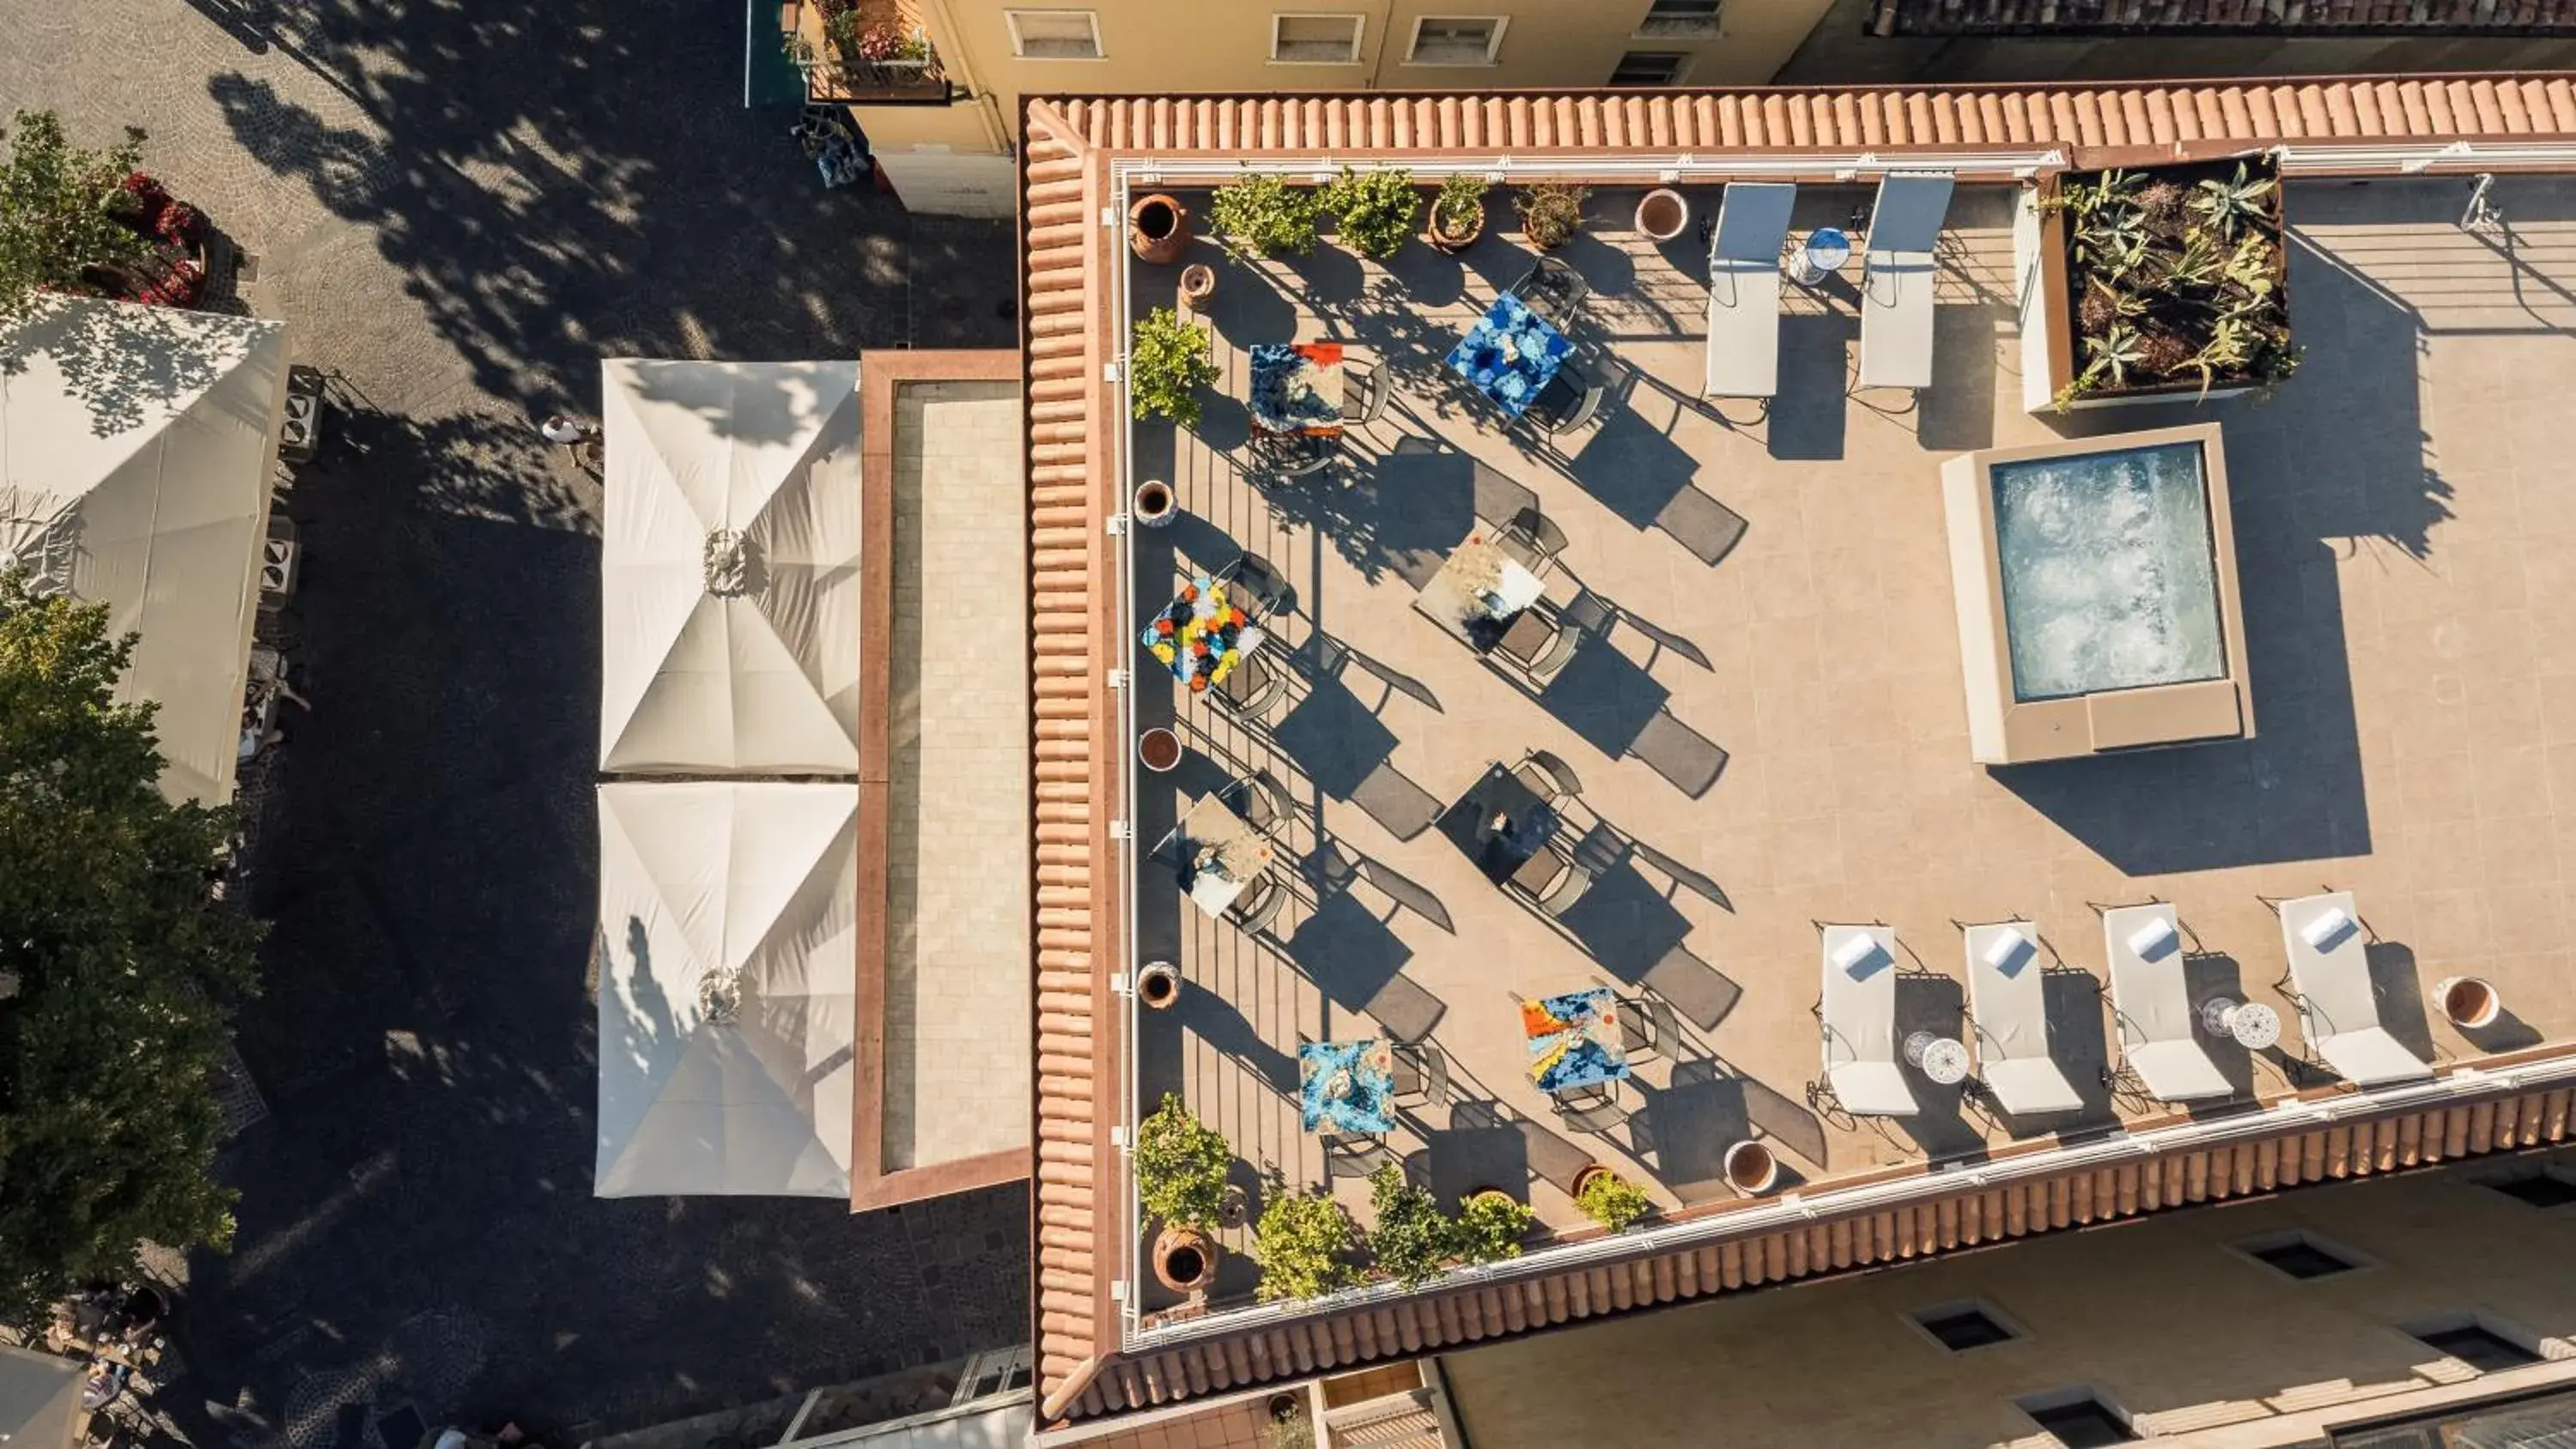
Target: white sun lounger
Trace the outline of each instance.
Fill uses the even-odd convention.
[[[2365,937],[2351,892],[2337,892],[2282,901],[2279,917],[2304,1039],[2310,1051],[2354,1085],[2367,1086],[2429,1078],[2433,1071],[2382,1026],[2368,967]]]
[[[2162,903],[2116,908],[2103,913],[2106,958],[2124,1065],[2152,1098],[2169,1103],[2230,1096],[2234,1089],[2198,1038],[2183,969],[2184,951],[2175,907]]]
[[[1964,936],[1971,1013],[1982,1081],[2005,1112],[2016,1117],[2078,1111],[2084,1103],[2050,1052],[2037,928],[2025,920],[1965,927]]]
[[[1935,250],[1953,188],[1953,179],[1948,173],[1890,173],[1882,179],[1866,236],[1858,386],[1921,389],[1933,383]]]
[[[1768,399],[1776,394],[1779,351],[1781,258],[1796,189],[1792,183],[1728,183],[1722,196],[1711,245],[1706,372],[1703,393],[1711,397]]]
[[[1913,1116],[1919,1109],[1898,1061],[1895,1037],[1895,933],[1885,926],[1829,925],[1823,928],[1821,1013],[1824,1075],[1843,1107],[1856,1116]]]

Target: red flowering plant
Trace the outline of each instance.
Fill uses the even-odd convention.
[[[194,248],[203,244],[206,225],[204,215],[190,203],[172,201],[162,207],[152,223],[152,234],[164,242]]]

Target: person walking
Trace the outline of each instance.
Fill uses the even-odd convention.
[[[558,413],[549,415],[540,423],[540,434],[551,444],[570,447],[577,464],[595,471],[600,465],[602,456],[601,429],[597,423],[570,415]]]

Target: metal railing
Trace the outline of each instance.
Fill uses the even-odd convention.
[[[783,41],[792,60],[806,76],[809,101],[847,104],[948,102],[953,90],[939,55],[919,29],[881,23],[868,29],[896,32],[893,43],[920,54],[871,57],[861,52],[870,37],[865,32],[836,38],[819,7],[797,0],[791,6]]]

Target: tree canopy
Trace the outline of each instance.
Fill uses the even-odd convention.
[[[83,269],[94,264],[137,261],[151,249],[146,238],[117,219],[114,210],[125,202],[124,181],[139,166],[144,131],[128,127],[122,144],[102,151],[72,146],[58,118],[51,111],[19,111],[11,122],[8,156],[0,164],[0,318],[15,314],[39,288],[78,290]]]
[[[143,1240],[180,1248],[229,1243],[232,1195],[211,1173],[222,1126],[213,1080],[226,1047],[229,1004],[254,989],[257,928],[234,907],[211,896],[228,834],[227,812],[165,802],[155,784],[161,770],[149,705],[116,703],[112,694],[135,642],[110,638],[105,607],[34,596],[22,574],[0,575],[0,1314],[22,1317],[81,1281],[129,1273]]]

